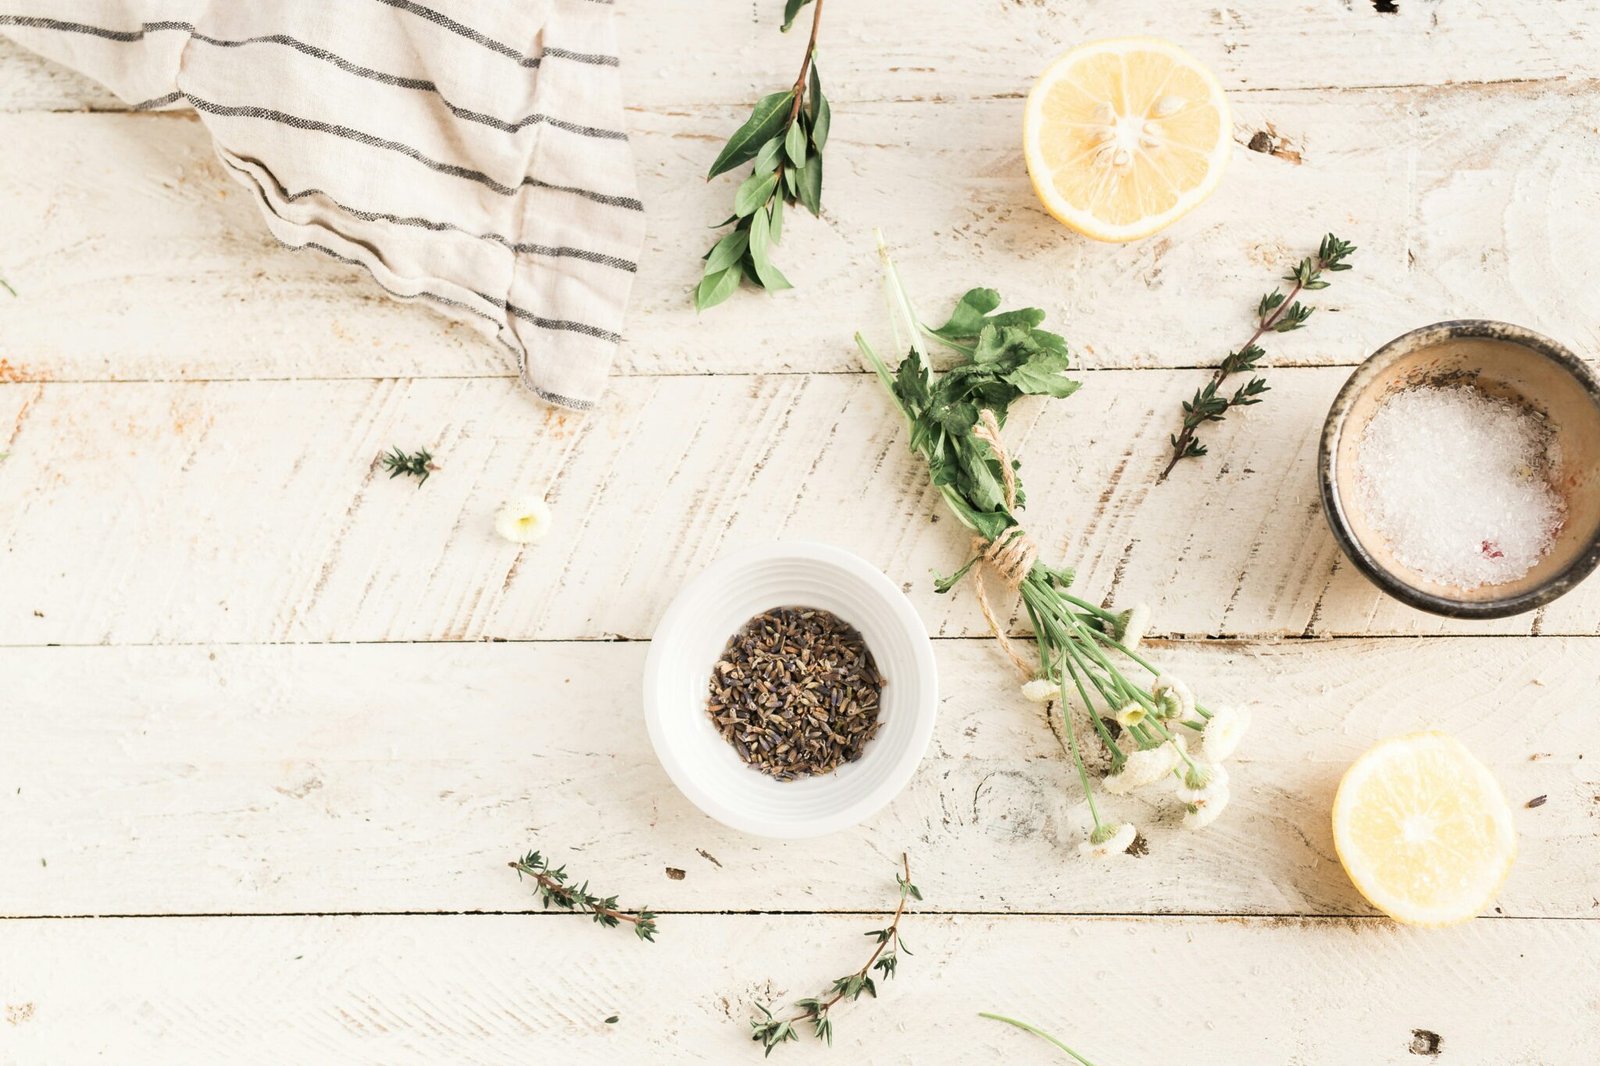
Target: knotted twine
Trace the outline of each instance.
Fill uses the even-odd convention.
[[[1019,523],[1009,528],[993,541],[980,536],[973,537],[972,550],[975,560],[972,571],[975,598],[992,634],[1004,652],[1026,680],[1037,672],[1016,650],[992,608],[986,592],[984,578],[986,572],[993,572],[1017,593],[1037,561],[1039,551],[1037,543]],[[987,444],[1000,464],[1005,504],[1009,512],[1016,507],[1016,474],[1001,439],[997,421],[990,409],[980,411],[979,423],[972,431],[973,436]]]

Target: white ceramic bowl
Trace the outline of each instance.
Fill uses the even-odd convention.
[[[643,699],[648,731],[658,757],[677,787],[705,813],[733,828],[762,836],[788,838],[816,836],[848,828],[878,811],[907,784],[931,739],[938,708],[936,666],[926,629],[906,597],[885,575],[854,554],[832,546],[810,542],[779,542],[734,553],[719,560],[684,587],[659,623],[646,661]],[[706,709],[711,671],[728,641],[752,616],[783,606],[804,606],[830,611],[860,632],[886,682],[881,694],[881,730],[864,748],[860,758],[827,775],[780,782],[748,766],[714,728]]]

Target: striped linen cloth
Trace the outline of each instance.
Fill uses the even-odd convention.
[[[364,267],[395,298],[423,300],[482,324],[515,354],[524,384],[550,403],[583,410],[599,398],[620,334],[643,234],[643,216],[626,135],[611,0],[117,0],[0,0],[0,33],[103,84],[139,109],[193,108],[210,131],[223,164],[255,195],[271,232],[283,243]]]

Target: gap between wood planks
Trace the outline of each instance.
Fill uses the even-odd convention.
[[[1201,921],[1244,924],[1297,925],[1340,923],[1402,927],[1391,919],[1379,914],[1312,914],[1209,911],[1181,912],[1091,912],[1024,910],[942,910],[923,906],[912,914],[939,919],[962,917],[1009,919],[1058,918],[1062,919],[1186,923]],[[29,914],[0,916],[0,922],[125,921],[180,919],[378,918],[401,917],[522,917],[560,919],[584,919],[582,914],[540,909],[417,910],[133,913]],[[652,913],[665,917],[880,917],[893,908],[800,910],[782,909],[667,910],[651,907]],[[1483,914],[1472,921],[1600,923],[1600,917],[1569,915],[1513,915]]]

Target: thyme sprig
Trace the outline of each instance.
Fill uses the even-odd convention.
[[[811,30],[799,74],[789,89],[764,96],[755,106],[749,119],[732,135],[708,171],[708,180],[753,160],[752,172],[734,193],[734,213],[719,226],[734,226],[705,253],[703,275],[693,295],[697,310],[704,311],[728,299],[744,280],[759,288],[777,291],[793,286],[771,261],[771,249],[781,241],[785,205],[801,204],[815,216],[820,214],[823,174],[822,156],[831,124],[831,108],[821,88],[815,53],[824,0],[786,0],[784,30],[788,30],[803,6],[814,2]]]
[[[876,999],[877,991],[872,974],[876,972],[885,980],[895,977],[900,954],[913,955],[900,937],[899,928],[909,902],[923,898],[919,889],[911,882],[908,857],[902,853],[902,872],[895,873],[900,897],[890,925],[865,933],[875,941],[875,949],[860,969],[835,979],[829,989],[820,996],[794,1001],[792,1013],[780,1018],[765,1004],[756,1004],[764,1017],[751,1021],[752,1040],[762,1043],[766,1057],[781,1043],[800,1040],[799,1027],[809,1026],[814,1037],[831,1045],[833,1030],[831,1011],[841,1001],[856,1002],[864,993]]]
[[[1316,255],[1306,257],[1282,279],[1293,283],[1287,295],[1279,287],[1263,296],[1256,307],[1256,328],[1244,345],[1228,354],[1215,371],[1209,381],[1184,403],[1181,431],[1170,436],[1172,455],[1159,480],[1164,481],[1182,459],[1207,455],[1207,448],[1197,438],[1198,429],[1206,423],[1222,421],[1230,409],[1258,404],[1269,387],[1255,371],[1266,353],[1257,342],[1267,333],[1285,333],[1302,328],[1315,309],[1296,300],[1302,292],[1325,289],[1330,283],[1322,274],[1352,269],[1344,260],[1357,248],[1329,232],[1322,240]],[[1218,391],[1226,379],[1245,372],[1253,376],[1230,395]]]
[[[425,483],[433,470],[438,469],[433,463],[433,457],[427,449],[419,449],[413,454],[408,454],[397,447],[381,457],[382,464],[390,473],[390,479],[404,475],[418,478],[418,487]]]
[[[612,928],[624,923],[632,924],[635,933],[640,939],[653,942],[657,930],[656,915],[646,907],[630,911],[619,908],[617,896],[600,897],[589,893],[589,883],[573,884],[564,866],[551,868],[548,860],[539,851],[530,851],[524,858],[507,863],[518,875],[532,879],[545,909],[555,908],[563,910],[590,914],[595,922],[603,927]]]

